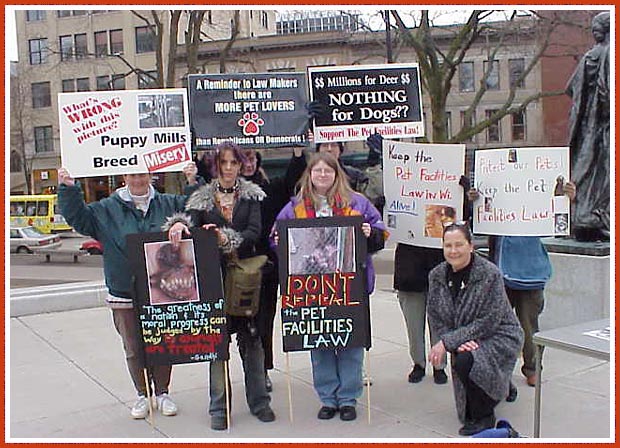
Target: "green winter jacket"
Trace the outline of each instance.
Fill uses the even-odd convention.
[[[61,213],[69,224],[79,233],[96,238],[103,246],[104,273],[106,285],[111,295],[126,300],[118,300],[119,304],[130,305],[131,301],[132,281],[133,273],[130,268],[126,246],[126,235],[135,233],[160,232],[167,218],[184,209],[187,196],[183,195],[162,194],[156,191],[145,216],[131,201],[124,201],[116,191],[109,197],[89,204],[85,203],[80,185],[77,181],[75,186],[68,186],[61,184],[58,189],[58,201]],[[115,303],[115,298],[107,298],[111,305]]]

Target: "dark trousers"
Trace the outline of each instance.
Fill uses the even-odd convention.
[[[262,330],[261,340],[264,351],[264,367],[265,371],[270,370],[274,368],[273,361],[273,341],[274,321],[276,312],[277,302],[278,281],[277,277],[265,276],[261,286],[261,308],[259,312],[263,327]]]
[[[472,368],[474,360],[473,356],[470,351],[469,352],[455,353],[452,358],[452,365],[462,383],[464,384],[466,392],[466,419],[471,420],[479,420],[494,414],[494,409],[498,402],[490,397],[478,386],[469,378],[469,374]]]
[[[125,353],[127,366],[134,385],[138,394],[146,396],[147,392],[143,370],[145,366],[143,359],[142,350],[139,339],[139,332],[135,314],[133,309],[112,309],[112,316],[115,327],[122,340]],[[152,394],[153,385],[156,396],[167,392],[170,380],[172,367],[169,364],[164,366],[154,366],[147,370]]]
[[[506,288],[507,295],[512,306],[515,310],[516,314],[524,332],[523,357],[523,364],[521,368],[522,373],[527,377],[534,375],[536,372],[536,349],[532,339],[534,334],[539,331],[539,316],[542,312],[544,307],[544,290],[517,290]]]

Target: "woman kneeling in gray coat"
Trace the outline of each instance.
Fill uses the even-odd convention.
[[[430,272],[427,313],[430,327],[441,340],[431,348],[429,356],[430,363],[437,366],[448,351],[451,355],[453,385],[458,417],[464,425],[459,431],[459,435],[472,435],[495,425],[494,407],[507,396],[512,371],[523,342],[523,332],[507,298],[501,274],[495,265],[475,254],[470,231],[466,224],[452,224],[444,229],[443,246],[445,261]]]

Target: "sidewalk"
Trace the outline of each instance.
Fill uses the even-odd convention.
[[[320,404],[312,388],[309,355],[305,352],[289,354],[289,359],[282,353],[279,330],[275,337],[276,368],[271,375],[274,385],[271,402],[278,419],[272,423],[262,423],[249,414],[244,395],[241,364],[235,343],[231,345],[231,376],[233,383],[232,426],[228,433],[209,430],[207,375],[206,363],[174,366],[171,392],[181,410],[176,417],[164,417],[156,413],[152,427],[148,422],[131,420],[128,409],[136,398],[125,365],[120,341],[113,327],[109,310],[103,307],[10,318],[10,375],[7,379],[10,404],[10,419],[7,436],[13,438],[74,438],[93,439],[162,438],[239,439],[302,439],[333,438],[340,442],[350,439],[418,439],[459,438],[451,381],[446,385],[435,385],[429,373],[422,382],[414,385],[407,382],[407,375],[411,369],[403,320],[395,294],[391,290],[391,276],[382,275],[378,277],[377,289],[371,300],[373,346],[370,351],[367,369],[374,382],[359,400],[358,418],[355,422],[321,421],[315,417]],[[609,438],[611,429],[610,402],[610,363],[547,348],[544,358],[541,434],[545,438]],[[516,402],[498,404],[496,417],[508,419],[523,436],[533,435],[534,389],[527,386],[517,367],[513,379],[520,393]],[[289,416],[289,383],[291,387],[293,422]],[[367,415],[368,392],[370,392],[370,424]]]

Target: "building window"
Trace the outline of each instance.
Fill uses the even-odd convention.
[[[123,33],[122,29],[118,29],[114,30],[110,30],[110,54],[114,55],[117,54],[123,54],[124,52],[123,37]]]
[[[50,82],[41,82],[37,83],[31,83],[32,101],[32,107],[37,108],[50,107],[51,103]]]
[[[26,12],[26,19],[28,22],[37,21],[41,21],[46,19],[46,11],[44,10],[29,10],[27,11]]]
[[[268,29],[269,27],[268,17],[268,13],[264,11],[262,11],[261,14],[261,23],[264,28]]]
[[[489,69],[489,64],[491,64],[490,71],[486,79],[486,86],[487,90],[499,90],[500,86],[499,69],[499,60],[494,60],[492,61],[484,61],[484,70],[486,74]]]
[[[501,136],[500,121],[495,122],[497,123],[491,125],[487,127],[487,142],[501,142]],[[493,115],[499,111],[494,109],[485,111],[487,120]]]
[[[144,26],[144,27],[135,27],[136,47],[136,53],[140,53],[153,52],[155,49],[155,33],[153,27]]]
[[[138,75],[138,89],[146,89],[157,88],[159,87],[158,82],[158,75],[157,71],[147,71]]]
[[[75,92],[75,79],[64,79],[66,80],[62,80],[62,92],[65,93],[71,92]]]
[[[101,57],[108,55],[108,40],[107,31],[94,32],[95,50],[95,57]]]
[[[75,55],[78,59],[86,57],[88,53],[87,38],[87,34],[74,34],[75,44]]]
[[[52,126],[43,126],[34,128],[35,142],[35,153],[49,152],[53,152],[53,147]]]
[[[13,150],[12,152],[11,150],[10,163],[10,172],[12,173],[21,172],[22,170],[22,160],[21,156],[18,151]]]
[[[29,40],[29,59],[31,65],[38,65],[47,62],[48,49],[47,38],[40,38],[38,39],[33,39]]]
[[[78,78],[76,81],[76,89],[79,93],[80,92],[90,91],[89,78]]]
[[[475,122],[475,113],[473,113],[467,118],[464,110],[460,112],[461,124],[461,129],[467,129],[472,128]],[[473,140],[473,135],[466,139],[464,140],[471,143]]]
[[[60,18],[75,16],[80,16],[88,14],[88,10],[60,10],[58,11],[57,12],[57,16]]]
[[[110,85],[109,81],[110,79],[108,75],[103,75],[105,76],[97,76],[96,79],[96,90],[99,91],[110,90]]]
[[[474,62],[462,62],[459,66],[459,90],[462,92],[472,92],[475,90],[474,81]]]
[[[61,58],[62,61],[71,59],[73,55],[73,36],[69,35],[59,37],[60,42],[60,46]]]
[[[525,70],[525,62],[523,58],[518,59],[509,59],[509,71],[510,85],[512,89],[512,87],[521,88],[525,87],[524,79],[518,80],[523,74]]]
[[[522,141],[526,139],[526,115],[524,110],[520,112],[514,113],[511,114],[512,122],[512,141]]]
[[[125,76],[123,75],[112,75],[111,79],[112,85],[112,89],[115,90],[123,90],[126,88],[125,85]]]
[[[451,113],[450,111],[446,111],[446,137],[447,139],[451,139],[452,137],[452,124]]]

